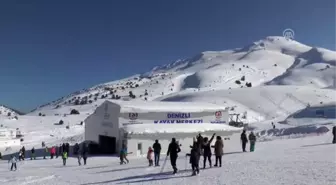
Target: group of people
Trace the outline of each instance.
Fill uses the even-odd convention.
[[[60,156],[62,157],[63,164],[65,167],[67,161],[70,150],[70,144],[68,143],[64,143],[59,146],[60,147],[54,146],[50,148],[46,147],[43,141],[42,145],[43,147],[43,158],[46,159],[46,157],[50,152],[50,159],[57,158]],[[78,164],[81,165],[81,158],[83,158],[84,164],[85,165],[86,165],[88,156],[88,146],[84,143],[83,142],[81,148],[78,143],[76,143],[73,148],[73,154],[77,157],[78,161]],[[11,155],[11,157],[8,163],[11,163],[11,171],[17,169],[17,159],[15,155]],[[24,160],[25,158],[25,148],[24,146],[20,149],[19,154],[19,161]],[[36,159],[35,149],[34,146],[31,150],[31,160]]]
[[[87,143],[82,143],[82,146],[80,146],[77,142],[74,146],[73,150],[74,148],[74,151],[73,152],[76,157],[77,157],[78,163],[80,166],[81,164],[81,158],[83,158],[84,165],[86,165],[88,154],[88,148],[86,144]]]
[[[246,152],[246,143],[247,145],[249,139],[250,143],[250,152],[253,152],[255,149],[256,137],[254,133],[252,132],[254,131],[251,131],[247,139],[246,131],[244,129],[241,135],[241,139],[242,147],[243,152]]]
[[[212,160],[211,158],[213,154],[212,152],[212,148],[214,149],[215,161],[214,167],[222,167],[222,157],[224,153],[224,144],[223,140],[221,136],[217,136],[213,146],[212,143],[214,139],[216,134],[214,133],[210,139],[208,137],[204,137],[200,134],[193,138],[193,143],[190,147],[191,149],[190,153],[185,155],[190,157],[189,162],[191,165],[192,171],[192,175],[196,175],[199,174],[199,162],[202,155],[203,157],[203,169],[205,169],[208,161],[210,169],[212,166]],[[171,165],[173,169],[173,174],[177,173],[177,169],[176,162],[178,157],[178,153],[181,152],[180,146],[174,137],[168,147],[167,158],[169,155],[170,159]],[[161,146],[157,139],[153,145],[153,146],[148,148],[147,157],[150,166],[159,166],[159,162],[161,150]],[[242,147],[243,152],[246,152],[246,145],[250,140],[250,152],[253,152],[255,148],[256,137],[252,131],[247,138],[245,129],[244,130],[241,135],[241,139]]]

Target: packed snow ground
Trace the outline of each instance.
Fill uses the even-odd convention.
[[[28,184],[41,185],[87,185],[110,184],[192,184],[206,185],[208,184],[235,185],[249,185],[253,184],[264,185],[281,185],[286,184],[309,185],[332,185],[336,183],[335,168],[335,160],[336,144],[330,144],[332,139],[331,131],[324,135],[291,139],[276,140],[271,142],[258,142],[254,153],[242,153],[241,150],[238,135],[233,136],[230,141],[224,141],[224,152],[222,168],[207,168],[201,171],[199,176],[191,177],[190,165],[186,163],[185,153],[181,151],[177,163],[179,170],[178,175],[171,175],[172,170],[168,159],[162,174],[160,173],[161,167],[148,167],[148,161],[144,158],[130,158],[130,163],[125,165],[119,165],[117,157],[95,157],[89,158],[87,166],[78,166],[76,158],[69,158],[66,167],[62,167],[62,162],[60,158],[51,160],[49,159],[32,161],[28,160],[18,163],[18,170],[14,172],[9,171],[9,167],[6,161],[0,161],[0,184],[13,185],[24,185]],[[162,165],[165,157],[162,153],[160,164]],[[182,146],[183,150],[189,150],[187,146]]]

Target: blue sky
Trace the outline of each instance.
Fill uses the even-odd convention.
[[[222,50],[242,47],[254,41],[273,35],[282,35],[282,31],[287,28],[292,28],[295,32],[295,38],[300,42],[313,46],[319,46],[335,50],[335,0],[329,0],[226,0],[100,0],[59,0],[55,1],[37,0],[0,0],[0,104],[4,104],[23,111],[29,111],[37,106],[51,101],[75,91],[101,83],[123,78],[138,73],[146,72],[155,66],[171,62],[177,59],[190,57],[206,50]]]

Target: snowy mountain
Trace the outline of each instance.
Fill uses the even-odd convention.
[[[62,142],[78,142],[83,141],[84,128],[80,123],[89,115],[106,99],[119,99],[127,101],[139,100],[148,101],[187,101],[208,102],[229,107],[231,113],[237,113],[242,121],[249,124],[249,128],[259,130],[263,138],[267,138],[274,135],[280,135],[292,133],[281,130],[276,134],[271,130],[271,121],[275,124],[277,128],[286,129],[294,129],[295,133],[306,132],[305,128],[316,129],[323,125],[336,124],[335,106],[336,102],[335,91],[335,76],[336,52],[320,48],[311,47],[292,40],[273,36],[260,40],[241,48],[222,51],[206,51],[188,59],[180,59],[169,64],[155,67],[148,72],[131,76],[123,79],[97,85],[93,87],[80,90],[41,106],[24,116],[20,116],[19,120],[0,119],[1,123],[6,127],[19,128],[24,136],[24,145],[39,147],[42,140],[50,144],[58,144]],[[322,115],[316,114],[322,110],[326,110],[326,114]],[[64,121],[64,127],[57,124],[60,120]],[[80,114],[70,114],[75,109]]]
[[[23,114],[21,113],[20,112],[15,110],[3,105],[0,105],[0,116],[5,117],[12,118],[16,116]]]
[[[308,86],[319,88],[330,88],[335,87],[335,76],[336,52],[320,48],[316,48],[305,45],[293,40],[288,40],[282,37],[277,37],[273,36],[260,40],[241,48],[232,50],[220,51],[207,51],[188,59],[178,60],[169,64],[155,67],[150,71],[146,73],[136,75],[123,79],[98,85],[91,88],[81,90],[42,106],[31,112],[30,115],[36,115],[43,112],[71,106],[78,105],[78,107],[88,104],[94,104],[99,99],[139,99],[151,101],[175,94],[189,92],[223,91],[238,88],[246,89],[252,87],[275,85]]]

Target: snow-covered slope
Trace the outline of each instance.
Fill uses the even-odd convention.
[[[288,40],[282,37],[271,36],[255,42],[241,48],[223,51],[206,51],[188,59],[181,59],[166,65],[158,66],[143,74],[137,74],[120,80],[99,84],[93,87],[80,90],[41,106],[18,120],[10,120],[4,121],[5,126],[19,128],[26,132],[27,142],[37,142],[43,140],[53,142],[70,139],[76,141],[81,141],[84,129],[76,125],[91,113],[106,99],[117,99],[131,101],[135,99],[139,101],[189,101],[208,102],[230,107],[230,112],[240,114],[240,118],[251,126],[250,128],[268,129],[273,121],[277,127],[285,127],[283,123],[287,123],[286,127],[317,123],[323,124],[336,122],[334,117],[308,119],[295,117],[294,114],[310,106],[323,106],[336,103],[335,90],[335,71],[336,52],[320,48],[311,47],[292,40]],[[65,126],[54,125],[60,119],[73,126],[62,135]],[[69,115],[73,109],[79,110],[80,115]],[[49,135],[59,135],[57,139]],[[40,131],[29,130],[35,127]],[[75,128],[72,134],[71,128]]]
[[[20,115],[20,113],[12,109],[7,107],[8,106],[0,105],[0,117],[3,117],[10,118],[10,119],[15,117],[16,116]]]
[[[320,48],[313,48],[293,40],[288,40],[282,37],[271,36],[255,42],[244,47],[238,49],[222,51],[209,51],[203,52],[191,58],[179,60],[169,64],[155,67],[147,73],[135,75],[127,78],[111,82],[100,84],[91,88],[81,90],[42,106],[31,112],[34,116],[45,110],[57,109],[63,107],[71,106],[75,104],[89,104],[99,99],[113,98],[115,95],[117,99],[130,98],[130,90],[136,99],[151,100],[170,94],[182,92],[205,91],[211,91],[224,90],[238,88],[249,88],[246,86],[285,85],[310,86],[321,88],[330,88],[334,87],[335,81],[335,73],[334,75],[336,56],[336,52]]]

